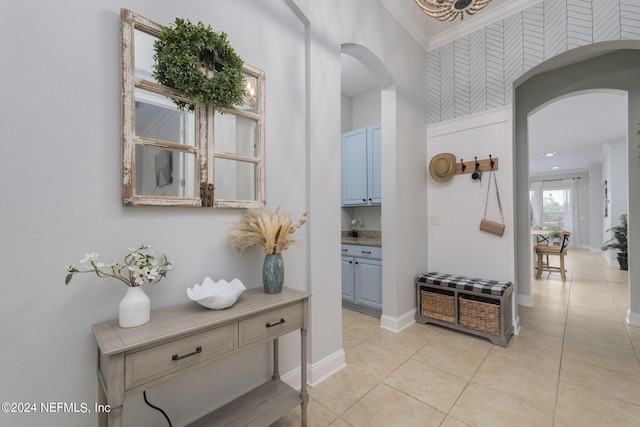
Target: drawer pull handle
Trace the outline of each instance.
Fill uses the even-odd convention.
[[[371,251],[361,251],[361,253],[366,254],[371,254]]]
[[[267,323],[266,326],[268,328],[276,326],[280,324],[286,323],[284,318],[281,318],[279,322],[271,324],[272,323]]]
[[[198,354],[202,352],[202,347],[200,346],[198,346],[194,352],[185,355],[179,356],[178,354],[174,354],[172,357],[172,360],[175,361],[179,360]]]

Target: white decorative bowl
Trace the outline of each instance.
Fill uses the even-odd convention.
[[[232,306],[237,300],[241,294],[246,288],[242,282],[238,279],[233,279],[230,283],[222,279],[215,283],[210,277],[206,277],[203,281],[202,285],[196,284],[191,288],[186,289],[187,294],[191,300],[195,301],[204,306],[211,309],[223,309]]]

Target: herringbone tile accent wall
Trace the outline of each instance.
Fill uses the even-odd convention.
[[[620,40],[640,40],[640,0],[546,0],[525,10],[429,52],[427,56],[427,121],[431,124],[512,104],[512,83],[519,77],[532,68],[546,60],[571,49],[603,41]]]

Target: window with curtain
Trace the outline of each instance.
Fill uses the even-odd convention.
[[[569,179],[563,179],[547,181],[543,187],[543,181],[535,181],[530,183],[530,220],[532,228],[552,231],[556,230],[560,231],[565,230],[572,233],[570,243],[571,246],[581,246],[581,241],[580,222],[578,196],[578,179],[571,178]]]
[[[542,227],[546,230],[564,230],[564,213],[565,189],[546,189],[543,190],[542,207]]]

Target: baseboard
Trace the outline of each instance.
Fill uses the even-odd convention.
[[[520,324],[520,320],[519,316],[516,316],[513,320],[514,335],[519,335],[520,333],[521,328]]]
[[[528,295],[517,295],[516,298],[516,303],[523,306],[528,307],[533,307],[534,305],[532,296]]]
[[[627,315],[626,319],[627,323],[631,326],[640,327],[640,313],[635,313],[631,312],[631,308],[627,310]]]
[[[286,373],[281,375],[280,379],[294,389],[299,391],[301,384],[301,372],[300,367],[296,367],[296,368]]]
[[[399,317],[393,317],[383,314],[381,317],[381,328],[397,333],[401,331],[415,322],[415,316],[417,311],[416,307],[408,312]]]
[[[346,361],[344,349],[340,349],[340,350],[313,364],[307,363],[307,384],[312,387],[316,386],[336,373],[346,367]],[[300,388],[301,379],[300,368],[297,368],[282,375],[281,376],[281,380],[289,385],[298,391]]]

